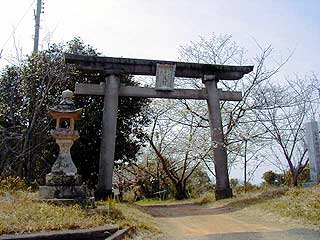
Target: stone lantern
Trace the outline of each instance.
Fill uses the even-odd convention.
[[[60,203],[78,203],[88,205],[94,205],[94,199],[89,192],[88,188],[82,184],[81,177],[77,172],[77,169],[71,158],[70,150],[75,140],[76,140],[80,137],[78,131],[74,129],[75,124],[75,120],[79,120],[82,109],[76,109],[76,108],[72,100],[73,96],[73,92],[69,90],[65,90],[62,94],[62,101],[57,105],[49,109],[49,112],[52,118],[56,120],[56,128],[50,132],[51,135],[59,146],[59,154],[57,159],[53,165],[50,173],[46,175],[46,185],[40,187],[39,192],[40,198]]]

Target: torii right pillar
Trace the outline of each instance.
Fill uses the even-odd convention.
[[[216,183],[215,194],[216,200],[227,198],[231,198],[233,196],[229,181],[227,162],[227,153],[226,148],[224,142],[224,137],[222,123],[221,113],[220,109],[219,96],[217,85],[218,79],[213,75],[204,75],[203,79],[208,95],[207,104],[208,102],[209,117],[211,133],[211,137],[213,148],[215,165]]]

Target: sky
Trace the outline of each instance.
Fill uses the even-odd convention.
[[[252,59],[258,52],[257,42],[262,46],[271,45],[275,50],[273,58],[277,60],[285,59],[289,54],[294,53],[290,60],[284,67],[278,77],[280,82],[286,76],[297,74],[303,76],[312,72],[319,73],[320,65],[319,57],[320,51],[320,0],[267,0],[263,1],[257,0],[163,0],[159,1],[153,0],[44,0],[44,12],[41,16],[40,49],[46,48],[51,43],[67,41],[77,36],[81,37],[85,43],[93,46],[106,56],[170,60],[177,60],[179,46],[198,40],[200,36],[209,37],[212,33],[219,34],[231,34],[234,41],[248,50],[248,64],[252,63]],[[36,6],[36,0],[1,0],[0,15],[0,48],[2,52],[0,60],[0,68],[10,62],[16,55],[16,49],[21,49],[24,54],[29,54],[33,48],[34,20],[34,10]]]
[[[79,35],[85,42],[95,47],[105,55],[117,57],[121,56],[126,57],[171,60],[177,60],[179,46],[197,40],[199,36],[208,37],[211,33],[222,34],[232,34],[233,40],[247,49],[249,56],[254,56],[258,50],[255,41],[264,46],[271,45],[275,50],[277,59],[284,58],[294,51],[294,55],[284,69],[285,74],[297,73],[302,75],[312,71],[319,72],[320,64],[317,57],[320,52],[320,0],[284,0],[280,1],[267,0],[262,3],[258,0],[200,0],[196,1],[188,0],[89,0],[44,0],[44,12],[41,16],[40,49],[46,47],[49,43],[67,41]],[[0,25],[1,29],[0,42],[0,47],[3,51],[0,63],[2,67],[8,58],[15,56],[14,42],[26,54],[31,52],[33,47],[34,21],[33,12],[37,0],[13,0],[7,1],[1,0]],[[18,26],[16,25],[24,14],[25,16]],[[15,28],[14,36],[7,41]]]

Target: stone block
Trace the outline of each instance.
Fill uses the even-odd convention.
[[[84,185],[80,185],[82,186],[40,186],[39,189],[39,195],[41,199],[76,199],[85,198],[89,196],[90,196],[90,192],[86,186]]]
[[[66,206],[71,205],[78,204],[83,207],[87,209],[95,209],[96,207],[95,202],[95,198],[93,197],[86,197],[88,198],[76,199],[41,199],[37,201],[44,202],[49,204],[53,204],[59,206]]]
[[[50,173],[46,175],[46,185],[49,186],[78,186],[82,185],[82,183],[81,176],[77,174],[73,175],[71,175]]]

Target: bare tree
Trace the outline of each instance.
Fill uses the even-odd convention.
[[[262,47],[257,43],[259,52],[253,60],[253,63],[255,67],[253,72],[236,81],[219,81],[218,85],[221,89],[231,91],[240,91],[244,94],[242,100],[238,102],[221,102],[221,109],[225,141],[228,152],[228,159],[229,169],[241,162],[241,157],[243,157],[245,149],[247,155],[250,151],[256,155],[257,148],[252,148],[261,140],[258,136],[265,134],[265,130],[261,129],[257,124],[258,119],[254,113],[254,110],[259,107],[255,101],[255,97],[260,85],[270,79],[278,73],[282,66],[286,63],[290,56],[280,63],[276,63],[271,60],[274,51],[271,46]],[[200,63],[215,64],[234,64],[241,65],[246,62],[244,49],[232,41],[231,35],[219,36],[213,34],[210,38],[200,38],[200,40],[180,47],[180,51],[181,60]],[[189,126],[192,125],[202,134],[204,129],[209,129],[209,122],[206,103],[187,100],[178,101],[179,104],[184,106],[188,113],[184,119],[179,119],[179,122]],[[197,80],[191,81],[187,84],[184,78],[183,81],[177,81],[178,86],[189,86],[197,88],[203,88],[202,84]],[[212,172],[214,161],[210,161],[206,163],[208,170]],[[245,148],[245,141],[251,143],[250,148]],[[257,161],[255,166],[253,166],[252,170],[260,165]],[[254,129],[257,131],[248,131],[248,129]],[[271,64],[275,67],[266,67]],[[177,121],[173,115],[172,120]],[[177,106],[178,109],[183,107]],[[192,123],[189,119],[193,119]],[[243,136],[246,136],[244,140]]]
[[[315,79],[305,79],[302,81],[297,77],[295,80],[287,79],[286,83],[281,85],[277,85],[270,82],[267,83],[259,89],[259,94],[256,95],[256,103],[261,106],[255,109],[256,115],[259,121],[267,133],[264,137],[264,140],[269,142],[269,151],[273,156],[272,162],[279,168],[285,172],[288,167],[292,177],[292,185],[298,186],[298,178],[308,164],[307,149],[305,145],[305,139],[304,122],[309,118],[313,118],[314,110],[319,108],[319,96],[314,86]],[[283,166],[285,162],[287,167]]]
[[[175,189],[175,198],[179,199],[188,198],[187,189],[187,184],[189,179],[197,168],[201,163],[200,159],[206,157],[201,146],[202,138],[201,140],[197,134],[197,130],[192,124],[188,126],[179,123],[179,121],[171,121],[170,116],[175,115],[183,119],[185,115],[184,111],[176,112],[176,103],[173,99],[164,103],[157,102],[159,103],[154,102],[155,105],[152,112],[153,121],[153,125],[150,131],[150,135],[148,139],[151,147],[155,153],[157,158],[160,163],[163,170]]]

